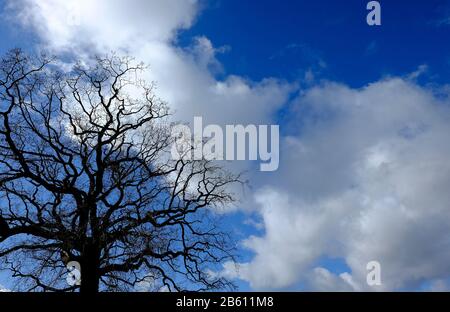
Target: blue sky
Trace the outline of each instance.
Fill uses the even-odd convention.
[[[251,173],[252,188],[242,199],[243,205],[222,217],[240,242],[242,274],[231,274],[242,290],[365,290],[363,261],[381,258],[386,268],[386,290],[448,288],[450,255],[433,245],[447,246],[450,217],[443,207],[447,207],[448,197],[439,187],[448,185],[450,177],[446,162],[448,144],[442,140],[448,130],[449,113],[436,108],[440,103],[448,106],[450,73],[450,0],[381,0],[382,25],[369,27],[366,22],[366,0],[277,1],[273,0],[210,0],[186,2],[171,0],[168,10],[164,1],[135,1],[130,5],[129,24],[120,24],[108,15],[121,10],[112,5],[110,10],[104,10],[107,1],[99,0],[91,7],[84,1],[81,10],[85,15],[79,28],[71,28],[60,21],[66,7],[52,0],[42,1],[48,6],[39,6],[39,1],[21,0],[10,10],[4,11],[0,27],[0,52],[16,46],[31,50],[47,49],[55,53],[73,53],[75,57],[86,57],[82,50],[87,44],[93,51],[124,50],[149,63],[154,73],[149,77],[160,83],[161,95],[182,112],[180,116],[188,118],[199,112],[217,122],[280,123],[282,135],[280,171],[272,174]],[[420,132],[407,142],[397,134],[404,129]],[[127,30],[123,38],[112,39],[108,26],[115,31]],[[99,16],[106,19],[97,22],[87,15],[93,12]],[[424,172],[430,173],[426,184],[419,179]],[[422,164],[425,169],[417,170],[410,163]],[[272,224],[286,224],[285,228],[273,229]],[[147,18],[137,14],[150,8]],[[0,0],[2,7],[15,1]],[[414,221],[415,212],[425,221]],[[431,197],[428,185],[435,186]],[[422,229],[430,229],[429,237]],[[107,20],[108,27],[100,25]]]
[[[401,75],[413,71],[421,64],[427,64],[433,74],[433,81],[448,81],[450,63],[448,52],[450,48],[450,42],[444,39],[450,31],[450,26],[442,23],[448,14],[450,5],[448,1],[442,0],[420,1],[421,0],[403,1],[399,0],[381,1],[382,9],[382,27],[368,27],[366,23],[366,1],[356,0],[346,1],[344,6],[341,1],[320,0],[316,1],[284,1],[262,0],[256,5],[251,1],[212,1],[206,4],[200,16],[194,26],[182,34],[180,41],[187,42],[194,36],[201,34],[213,39],[216,46],[231,46],[230,51],[218,56],[228,73],[246,76],[256,80],[269,76],[273,76],[291,80],[301,79],[308,68],[321,69],[320,60],[326,64],[321,73],[323,78],[341,81],[355,87],[360,87],[385,75]]]

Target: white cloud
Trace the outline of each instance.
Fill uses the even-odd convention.
[[[320,267],[315,267],[311,272],[307,278],[308,288],[317,291],[350,291],[354,290],[354,288],[351,275],[347,273],[343,273],[339,275],[335,275],[328,270],[324,268]]]
[[[158,41],[167,42],[173,39],[177,30],[190,27],[198,10],[198,0],[167,0],[163,1],[147,0],[133,0],[129,1],[119,0],[70,0],[66,1],[50,0],[39,1],[33,0],[7,1],[10,9],[24,26],[33,28],[49,48],[82,51],[87,47],[97,47],[103,49],[125,49],[141,45],[147,41]]]
[[[339,84],[327,83],[304,92],[295,103],[292,111],[296,125],[302,125],[293,136],[284,139],[280,172],[270,181],[265,180],[266,187],[255,194],[255,204],[259,206],[265,229],[264,235],[249,237],[243,244],[256,254],[251,261],[242,265],[241,277],[257,289],[277,289],[289,287],[301,281],[320,290],[333,288],[342,289],[350,287],[355,290],[386,290],[414,288],[427,281],[450,275],[450,242],[448,235],[450,228],[450,196],[448,190],[450,183],[450,142],[447,137],[450,132],[450,108],[448,99],[436,97],[428,90],[403,79],[393,78],[377,82],[357,90]],[[351,271],[338,277],[324,268],[314,268],[314,264],[323,256],[344,259]],[[366,264],[373,260],[379,261],[382,269],[382,285],[371,289],[366,283]]]
[[[208,38],[201,36],[195,39],[191,47],[182,49],[176,45],[178,31],[190,27],[194,21],[199,10],[199,1],[193,0],[133,0],[101,0],[97,1],[79,0],[60,1],[56,0],[17,0],[8,2],[9,11],[21,25],[37,34],[41,40],[43,48],[58,52],[69,52],[81,57],[113,51],[128,53],[151,66],[146,79],[157,82],[159,96],[168,101],[176,113],[176,118],[191,121],[193,116],[203,116],[206,123],[267,123],[275,110],[285,102],[292,86],[274,79],[268,79],[258,82],[253,82],[237,76],[227,76],[222,80],[217,80],[214,76],[215,71],[220,69],[220,64],[216,59],[216,54],[226,52],[228,47],[215,48]]]
[[[215,78],[204,64],[216,62],[213,52],[208,47],[211,43],[205,46],[206,38],[202,38],[201,44],[197,41],[195,53],[159,43],[148,43],[137,54],[137,59],[144,59],[150,64],[149,79],[157,82],[159,94],[170,103],[180,118],[192,121],[192,116],[203,116],[205,123],[233,124],[238,123],[268,123],[277,109],[286,102],[288,94],[292,91],[292,86],[274,79],[268,79],[258,82],[249,81],[241,77],[231,75],[220,81]]]

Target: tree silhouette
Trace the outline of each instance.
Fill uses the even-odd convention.
[[[152,85],[139,78],[144,66],[134,63],[132,59],[113,56],[97,59],[90,65],[75,64],[70,70],[61,71],[58,60],[44,57],[31,57],[18,49],[7,53],[0,63],[0,260],[2,269],[12,270],[12,276],[20,279],[19,290],[36,291],[76,291],[87,292],[131,290],[143,283],[151,290],[165,289],[170,291],[223,289],[233,287],[231,282],[211,272],[223,261],[232,260],[233,243],[229,236],[217,226],[213,209],[235,201],[229,186],[240,181],[239,176],[231,174],[213,162],[204,160],[174,160],[169,156],[173,141],[167,105],[155,96]],[[66,283],[67,265],[72,260],[81,265],[81,285]]]

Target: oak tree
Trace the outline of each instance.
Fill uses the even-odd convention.
[[[0,63],[0,264],[2,269],[11,271],[13,277],[19,279],[18,289],[33,291],[77,291],[86,292],[131,290],[144,283],[149,290],[212,290],[232,287],[231,282],[213,272],[224,261],[233,260],[234,245],[227,232],[218,227],[214,209],[232,203],[235,198],[229,187],[240,182],[239,176],[232,174],[214,162],[203,160],[174,159],[169,155],[173,142],[168,106],[154,94],[154,86],[140,78],[145,67],[126,57],[111,56],[97,59],[87,65],[78,63],[69,69],[60,66],[61,62],[54,58],[30,56],[19,50],[13,50],[4,56]],[[81,285],[66,283],[67,265],[70,261],[79,262],[81,269]]]

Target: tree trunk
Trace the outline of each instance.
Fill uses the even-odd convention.
[[[99,256],[100,258],[99,250],[96,245],[89,241],[85,246],[80,265],[81,265],[81,280],[80,293],[99,293],[99,282],[100,278],[99,269]]]

